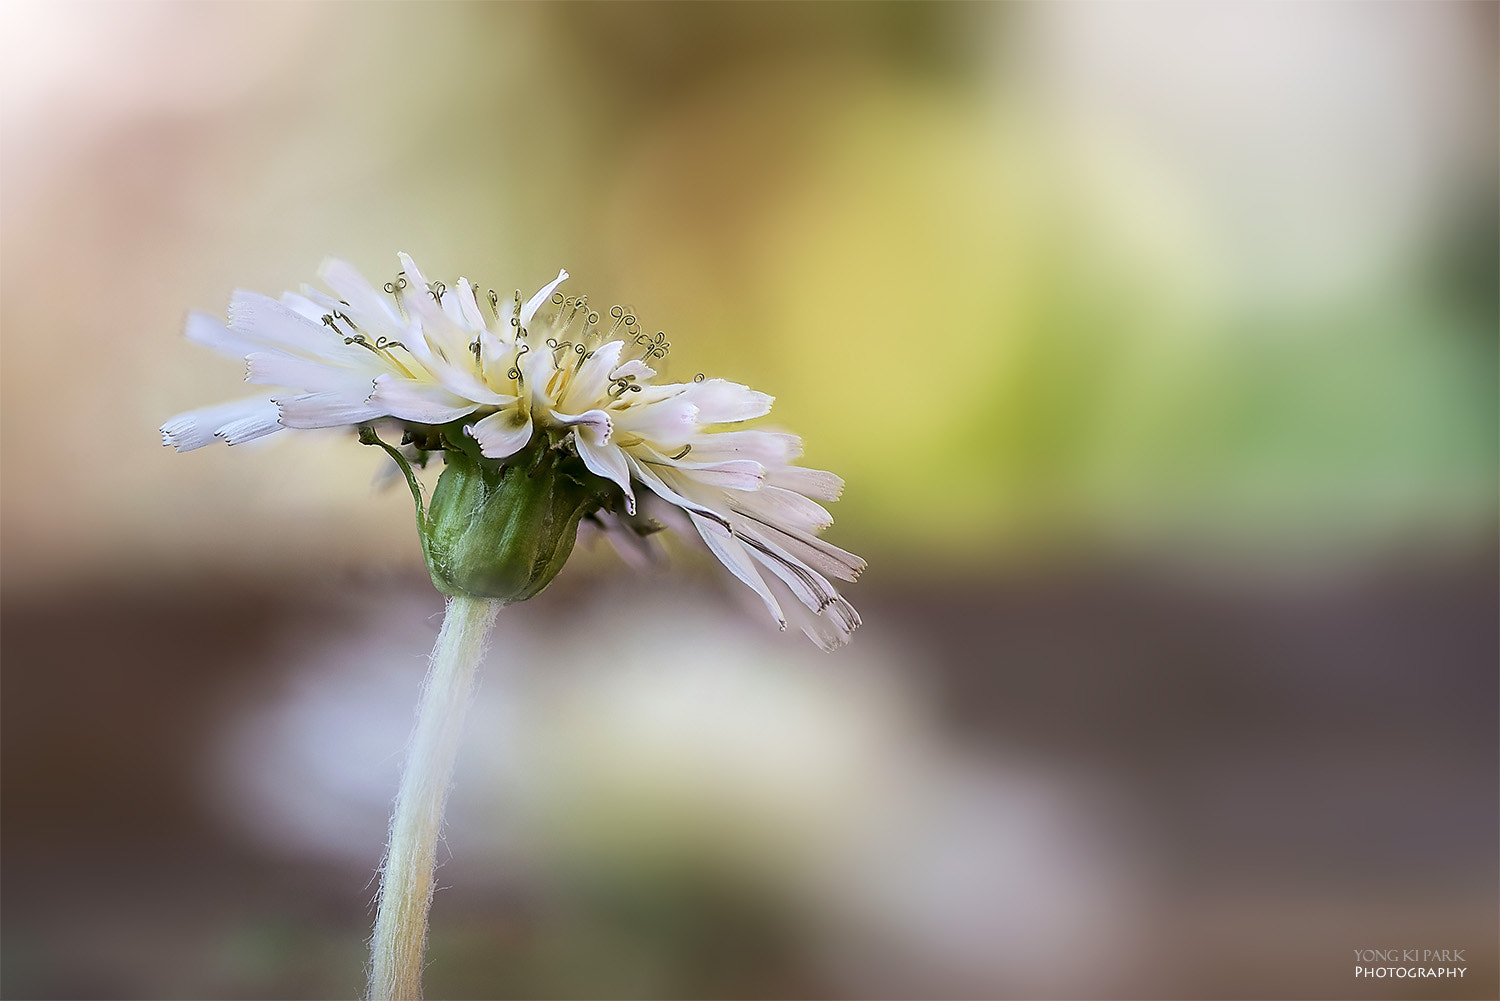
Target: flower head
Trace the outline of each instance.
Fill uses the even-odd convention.
[[[378,290],[345,261],[329,261],[320,273],[332,294],[306,287],[277,299],[244,290],[232,295],[227,325],[204,313],[189,315],[187,338],[247,363],[246,382],[293,389],[181,414],[161,427],[163,442],[184,452],[220,440],[236,445],[289,428],[358,427],[365,442],[379,445],[374,422],[399,423],[403,449],[386,448],[401,463],[417,501],[425,554],[438,587],[512,600],[529,597],[551,580],[568,554],[581,519],[609,532],[624,553],[648,550],[660,525],[646,507],[696,533],[730,572],[757,593],[783,629],[789,613],[821,647],[845,643],[860,619],[828,579],[853,581],[865,562],[817,537],[833,520],[819,501],[836,500],[844,484],[835,474],[796,466],[802,443],[796,435],[738,426],[770,412],[772,398],[740,384],[699,376],[687,383],[657,383],[655,367],[670,349],[663,334],[647,335],[630,312],[616,305],[603,315],[586,301],[557,291],[566,271],[527,300],[500,297],[461,278],[453,288],[427,278],[404,253],[401,274]],[[424,463],[438,453],[447,465],[427,513],[407,462]]]

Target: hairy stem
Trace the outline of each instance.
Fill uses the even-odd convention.
[[[416,728],[412,735],[391,822],[388,851],[382,869],[377,918],[373,937],[369,997],[373,1001],[415,1001],[422,996],[421,979],[433,885],[435,854],[463,722],[488,633],[502,602],[457,595],[450,598],[420,698]]]

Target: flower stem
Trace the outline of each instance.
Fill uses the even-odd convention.
[[[484,654],[487,635],[503,602],[467,596],[450,597],[419,701],[417,725],[412,735],[391,823],[387,855],[382,869],[377,918],[371,945],[371,970],[368,997],[373,1001],[415,1001],[422,997],[421,980],[431,899],[436,842],[440,831],[463,722],[471,697],[476,670]]]

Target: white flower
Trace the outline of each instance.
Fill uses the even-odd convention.
[[[796,435],[735,426],[769,413],[773,398],[722,378],[656,384],[653,366],[669,349],[663,334],[645,335],[630,314],[616,305],[605,318],[585,300],[557,293],[566,271],[525,302],[482,292],[462,277],[454,288],[428,281],[409,257],[401,254],[402,273],[379,292],[345,261],[328,261],[320,273],[333,295],[306,287],[277,299],[241,290],[231,298],[228,326],[206,313],[189,316],[187,338],[247,363],[246,382],[294,389],[180,414],[160,428],[165,443],[185,452],[220,439],[233,445],[289,428],[355,427],[386,418],[400,421],[417,452],[444,448],[443,434],[470,436],[485,460],[505,461],[541,435],[558,452],[575,453],[589,472],[617,487],[618,495],[588,517],[638,548],[648,528],[637,499],[654,498],[676,508],[728,570],[757,593],[783,629],[788,619],[776,594],[794,597],[786,609],[821,647],[842,646],[860,619],[828,579],[856,580],[865,561],[817,538],[833,519],[818,502],[838,499],[843,481],[832,473],[796,466],[802,443]]]

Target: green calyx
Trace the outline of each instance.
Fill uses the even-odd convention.
[[[424,513],[420,485],[402,453],[380,439],[369,425],[360,427],[360,441],[383,447],[401,467],[416,504],[417,524],[433,584],[443,593],[496,599],[508,604],[534,597],[556,577],[573,549],[580,519],[612,503],[613,484],[593,475],[559,438],[537,430],[525,448],[501,461],[482,457],[477,443],[462,431],[462,421],[430,431],[424,447],[438,446],[446,464]]]

